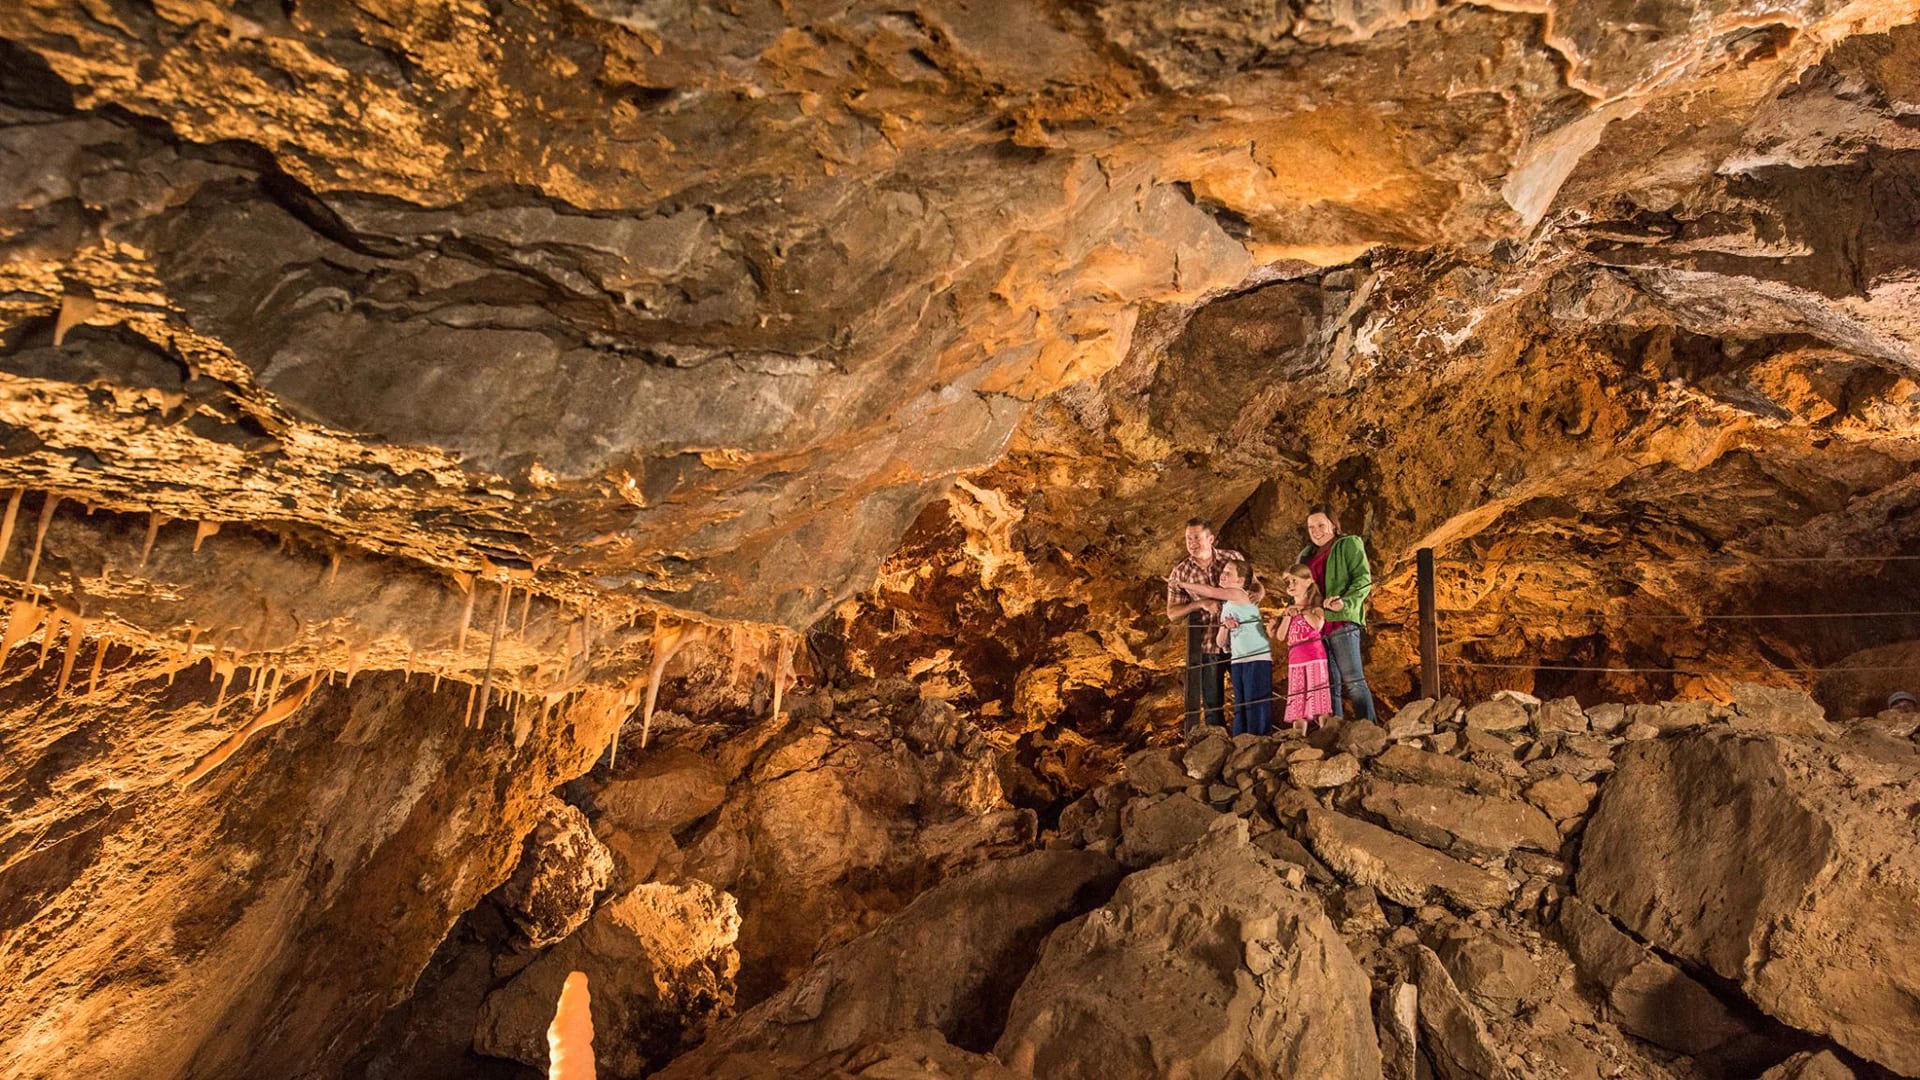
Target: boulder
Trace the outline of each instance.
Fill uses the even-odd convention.
[[[1437,956],[1424,946],[1414,945],[1411,950],[1414,981],[1418,988],[1417,1009],[1428,1055],[1440,1080],[1512,1080],[1512,1075],[1486,1027],[1485,1021],[1471,1003],[1462,995]]]
[[[1728,723],[1736,730],[1782,735],[1800,735],[1831,738],[1837,734],[1837,729],[1826,720],[1824,711],[1810,695],[1798,690],[1765,686],[1748,682],[1737,682],[1732,685],[1733,714]]]
[[[492,896],[532,948],[543,948],[570,935],[590,918],[597,894],[607,886],[613,870],[613,859],[606,846],[595,837],[583,812],[550,795],[544,799],[536,825],[524,842],[522,858],[509,879]]]
[[[1360,762],[1350,753],[1340,753],[1325,759],[1292,762],[1289,767],[1289,777],[1296,785],[1312,790],[1317,790],[1338,787],[1359,778]]]
[[[1647,1041],[1676,1052],[1696,1056],[1712,1053],[1750,1034],[1750,1029],[1705,987],[1620,930],[1613,921],[1574,896],[1561,904],[1559,928],[1584,982],[1595,988],[1609,1009],[1609,1017],[1623,1029]]]
[[[1223,765],[1234,749],[1230,738],[1219,728],[1209,730],[1187,745],[1181,759],[1181,764],[1187,777],[1202,783],[1210,783],[1220,778]]]
[[[1636,744],[1624,751],[1618,771],[1604,787],[1583,841],[1576,884],[1579,895],[1659,950],[1736,983],[1757,1006],[1787,1024],[1827,1036],[1854,1053],[1904,1074],[1920,1074],[1920,905],[1920,848],[1913,843],[1913,807],[1920,802],[1920,756],[1910,748],[1872,754],[1847,742],[1745,734],[1722,729]]]
[[[1317,856],[1349,883],[1370,885],[1386,898],[1404,906],[1416,907],[1444,898],[1469,909],[1497,908],[1508,900],[1509,886],[1505,877],[1458,860],[1359,819],[1332,811],[1314,810],[1307,813],[1308,842]]]
[[[737,958],[734,947],[741,923],[734,898],[698,881],[685,886],[645,884],[603,904],[581,930],[547,951],[482,1003],[474,1039],[476,1052],[544,1068],[547,1062],[547,1031],[561,987],[570,971],[584,971],[590,979],[595,1054],[603,1070],[612,1075],[643,1075],[662,1065],[703,1036],[710,1020],[732,1008]]]
[[[1528,727],[1531,718],[1525,705],[1510,697],[1497,697],[1468,709],[1465,718],[1465,727],[1470,731],[1502,732],[1519,731]]]
[[[1434,946],[1434,950],[1459,989],[1477,1006],[1489,1013],[1511,1016],[1545,996],[1549,988],[1540,967],[1528,950],[1508,932],[1495,928],[1480,928],[1461,923],[1450,928]]]
[[[1234,783],[1241,776],[1269,763],[1277,752],[1277,743],[1273,739],[1243,734],[1233,740],[1233,749],[1222,769],[1222,778]]]
[[[931,889],[873,931],[822,956],[793,983],[720,1028],[702,1047],[678,1060],[661,1075],[662,1080],[714,1076],[717,1063],[754,1052],[803,1061],[854,1049],[919,1029],[931,1029],[959,1045],[980,1048],[994,1037],[999,1022],[1043,939],[1059,925],[1105,899],[1121,874],[1115,862],[1096,853],[1063,850],[1036,852],[988,864]]]
[[[1369,1080],[1380,1076],[1380,1054],[1372,1025],[1369,981],[1323,913],[1317,896],[1287,886],[1277,864],[1249,843],[1245,821],[1229,819],[1185,855],[1126,877],[1109,903],[1053,932],[1014,1000],[995,1053],[1024,1076],[1110,1080],[1180,1076],[1201,1080],[1243,1076]]]
[[[1156,800],[1138,799],[1127,804],[1121,815],[1121,843],[1117,854],[1123,863],[1135,867],[1148,865],[1174,854],[1204,836],[1221,814],[1183,791]]]
[[[1580,816],[1587,812],[1598,792],[1598,785],[1582,782],[1567,773],[1556,773],[1528,786],[1525,791],[1526,799],[1556,822]]]
[[[1691,700],[1629,705],[1626,709],[1626,719],[1629,726],[1644,725],[1660,733],[1707,726],[1714,721],[1713,703],[1705,700]]]
[[[1389,738],[1396,741],[1432,735],[1439,723],[1449,722],[1458,710],[1459,704],[1454,698],[1438,699],[1420,699],[1405,706],[1389,721],[1386,728]]]
[[[1504,794],[1509,786],[1506,780],[1497,774],[1451,756],[1424,751],[1411,746],[1395,744],[1370,763],[1372,772],[1386,779],[1426,785],[1440,785],[1483,794]]]
[[[1377,724],[1365,720],[1355,719],[1340,725],[1336,736],[1335,745],[1339,750],[1361,759],[1370,759],[1385,751],[1391,743],[1387,731]]]
[[[1175,750],[1170,747],[1153,747],[1138,751],[1125,759],[1124,770],[1128,782],[1139,795],[1152,795],[1183,788],[1192,782],[1175,758]]]
[[[1589,731],[1589,719],[1575,698],[1567,697],[1542,703],[1533,718],[1535,730],[1543,734],[1552,732],[1583,733]]]
[[[1586,710],[1588,724],[1593,731],[1603,734],[1616,734],[1628,724],[1626,706],[1616,703],[1603,703]]]
[[[660,747],[645,752],[636,761],[623,766],[620,778],[585,781],[597,824],[606,820],[627,831],[679,830],[717,810],[726,798],[727,783],[719,765],[706,757],[680,747]]]
[[[1552,820],[1533,806],[1516,800],[1471,794],[1450,788],[1372,780],[1366,787],[1361,806],[1385,820],[1391,829],[1429,846],[1487,858],[1502,857],[1519,846],[1550,852],[1559,850],[1560,836]]]

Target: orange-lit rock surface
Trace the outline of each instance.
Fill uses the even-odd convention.
[[[1835,716],[1866,713],[1904,678],[1920,628],[1920,601],[1920,556],[1919,27],[1896,0],[1292,3],[770,3],[19,0],[0,8],[0,1013],[5,1073],[30,1077],[342,1076],[413,987],[471,1001],[533,958],[480,918],[552,794],[589,809],[663,740],[724,762],[660,799],[611,792],[632,820],[606,827],[614,893],[686,872],[740,900],[744,996],[763,997],[951,872],[1039,840],[1061,807],[1175,728],[1179,644],[1159,610],[1180,522],[1200,513],[1270,572],[1294,560],[1305,506],[1330,497],[1376,559],[1370,671],[1390,703],[1415,696],[1414,550],[1437,553],[1449,692],[1728,702],[1742,680],[1820,688]],[[882,1070],[917,1053],[956,1074],[997,1075],[982,1050],[915,1031],[807,1067]],[[1697,720],[1701,704],[1555,735],[1574,785],[1595,783],[1613,739]],[[1476,728],[1433,753],[1500,754]],[[1578,1058],[1592,1040],[1557,1030],[1537,1037]]]

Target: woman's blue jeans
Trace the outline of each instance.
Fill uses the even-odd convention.
[[[1337,622],[1325,633],[1325,642],[1329,658],[1329,684],[1332,702],[1332,712],[1335,717],[1343,717],[1343,695],[1352,695],[1358,716],[1370,722],[1376,721],[1375,703],[1365,676],[1361,648],[1361,628],[1352,622]]]

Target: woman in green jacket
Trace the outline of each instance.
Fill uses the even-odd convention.
[[[1360,637],[1365,621],[1365,602],[1373,584],[1362,538],[1341,533],[1337,516],[1329,506],[1313,506],[1305,520],[1309,543],[1297,560],[1310,568],[1325,598],[1326,621],[1324,633],[1329,659],[1329,676],[1333,716],[1343,716],[1343,696],[1351,696],[1359,717],[1376,722],[1375,704],[1364,674]]]

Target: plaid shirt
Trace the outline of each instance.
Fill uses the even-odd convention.
[[[1190,595],[1180,586],[1184,583],[1194,583],[1218,587],[1220,572],[1229,561],[1238,560],[1246,564],[1246,557],[1239,552],[1216,547],[1211,566],[1202,565],[1190,555],[1175,566],[1166,578],[1168,606],[1172,606],[1186,603],[1197,598]],[[1208,641],[1212,641],[1211,633],[1220,626],[1217,612],[1203,612],[1203,620],[1209,634]],[[1208,644],[1209,651],[1214,647]]]

